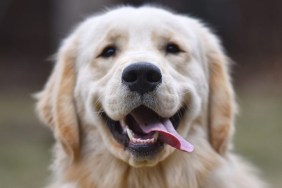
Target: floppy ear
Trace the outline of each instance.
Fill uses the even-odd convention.
[[[79,155],[79,129],[73,95],[76,77],[75,64],[75,53],[74,44],[66,40],[58,55],[56,64],[52,73],[43,90],[36,96],[38,101],[37,104],[37,111],[41,120],[46,124],[51,127],[54,132],[56,138],[62,145],[67,154],[71,156],[75,161]]]
[[[232,137],[234,130],[235,103],[234,93],[229,74],[228,69],[229,59],[225,55],[223,51],[217,41],[218,40],[214,40],[208,52],[209,80],[209,88],[210,86],[209,95],[209,132],[209,136],[210,142],[212,146],[219,154],[223,155],[227,152],[230,147],[230,141]]]

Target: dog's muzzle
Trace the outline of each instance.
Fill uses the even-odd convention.
[[[162,77],[161,70],[156,66],[150,63],[144,62],[138,62],[125,67],[121,76],[122,84],[127,88],[127,92],[131,94],[135,93],[133,98],[129,97],[123,102],[134,106],[132,108],[121,120],[114,120],[109,117],[106,112],[102,114],[102,116],[106,122],[109,129],[115,139],[124,146],[126,150],[127,150],[136,157],[140,159],[145,159],[153,157],[162,150],[165,143],[179,150],[187,152],[193,152],[193,145],[186,141],[177,131],[180,122],[186,111],[186,107],[184,106],[180,107],[174,115],[165,117],[160,116],[154,109],[154,105],[157,106],[157,102],[150,106],[150,102],[156,100],[158,95],[157,89],[162,83]]]

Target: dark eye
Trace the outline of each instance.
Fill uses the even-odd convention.
[[[99,56],[99,57],[108,58],[115,55],[116,53],[116,47],[114,46],[108,46],[104,48],[102,52]]]
[[[168,43],[166,46],[166,53],[175,54],[177,54],[181,52],[182,51],[177,44],[173,43]]]

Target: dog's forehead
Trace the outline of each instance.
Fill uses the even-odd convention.
[[[119,35],[119,36],[123,35],[130,36],[130,33],[132,33],[136,36],[140,36],[143,34],[148,34],[148,33],[165,37],[177,32],[178,34],[183,33],[190,35],[193,29],[187,30],[186,23],[187,19],[183,17],[162,9],[150,7],[135,8],[129,7],[125,7],[112,10],[100,15],[90,18],[89,22],[93,22],[90,24],[88,23],[84,25],[92,25],[92,29],[90,31],[88,26],[87,28],[88,32],[93,34],[91,37],[101,37],[101,35]]]
[[[112,23],[127,24],[129,23],[136,26],[147,24],[145,25],[155,24],[153,25],[160,24],[162,25],[166,23],[170,25],[173,21],[174,23],[177,16],[177,15],[165,10],[151,7],[145,7],[137,8],[127,7],[123,7],[125,8],[120,8],[112,10],[106,13],[100,17],[102,19],[106,22]]]
[[[80,39],[80,45],[79,49],[84,49],[79,51],[81,56],[85,58],[92,59],[100,53],[106,46],[113,45],[132,50],[152,50],[159,49],[171,42],[176,43],[185,48],[190,54],[194,54],[193,49],[197,49],[198,42],[197,38],[198,38],[196,30],[199,25],[195,19],[173,13],[162,9],[151,7],[131,8],[133,7],[124,7],[108,11],[109,12],[91,17],[83,23],[77,33]],[[84,60],[81,62],[88,62]]]

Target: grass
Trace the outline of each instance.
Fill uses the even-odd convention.
[[[282,98],[279,96],[275,97],[265,96],[253,96],[243,95],[239,101],[241,111],[236,124],[236,128],[235,143],[237,147],[237,151],[250,161],[256,164],[256,166],[260,167],[263,176],[265,176],[269,183],[278,188],[282,186],[281,172],[282,166],[282,150],[281,152],[282,140],[281,136],[282,130]]]
[[[0,187],[17,188],[32,188],[32,187],[36,188],[43,187],[44,183],[47,179],[48,175],[47,166],[47,162],[49,158],[48,148],[45,143],[28,141],[22,141],[15,143],[0,143],[1,151],[0,158],[1,164],[0,162],[1,167],[0,174]]]
[[[34,101],[27,95],[22,95],[0,95],[0,187],[15,188],[39,188],[45,185],[49,175],[48,168],[51,158],[51,154],[50,150],[52,141],[52,137],[50,131],[42,126],[36,118],[33,108]],[[281,135],[282,131],[282,101],[280,96],[265,96],[261,95],[241,94],[238,99],[241,109],[241,113],[237,119],[235,141],[236,151],[252,162],[262,170],[263,174],[272,185],[277,188],[282,186],[281,170],[282,168],[282,153],[281,149],[282,143]]]
[[[33,111],[33,100],[28,96],[16,96],[10,95],[0,97],[0,151],[0,187],[15,188],[36,188],[43,187],[46,182],[48,176],[48,164],[51,158],[50,152],[51,142],[49,131],[45,128],[37,121]]]

